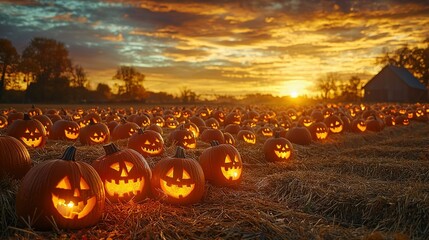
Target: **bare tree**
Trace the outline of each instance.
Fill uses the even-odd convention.
[[[0,100],[3,96],[3,92],[8,82],[11,78],[11,75],[15,72],[14,69],[17,65],[19,61],[19,56],[15,48],[12,44],[8,39],[0,39],[0,66],[1,70],[0,87]],[[7,74],[10,77],[6,78]]]
[[[339,75],[336,73],[329,73],[324,76],[325,77],[320,77],[317,81],[315,86],[317,90],[321,92],[322,94],[322,98],[326,100],[327,99],[332,97],[333,96],[330,96],[335,94],[338,88]]]
[[[120,66],[117,70],[116,74],[113,77],[113,79],[118,80],[120,80],[124,82],[124,94],[128,97],[126,98],[135,99],[139,99],[144,98],[145,94],[145,90],[143,86],[143,82],[145,78],[145,75],[136,70],[134,67],[130,66]]]

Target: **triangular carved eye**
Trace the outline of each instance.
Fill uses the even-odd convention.
[[[36,128],[34,132],[35,133],[39,133],[39,130]]]
[[[96,133],[93,134],[94,137],[98,137],[98,134]]]
[[[159,143],[160,141],[160,140],[156,138],[155,141]]]
[[[225,159],[225,163],[231,163],[232,161],[229,155],[226,155]]]
[[[173,168],[169,169],[169,170],[166,174],[167,177],[172,178],[173,178],[174,174],[174,168]]]
[[[183,170],[182,180],[183,179],[190,179],[191,178],[189,173],[185,170]]]
[[[143,143],[146,145],[150,145],[150,144],[149,140],[147,140]]]
[[[115,162],[117,163],[114,163],[109,167],[117,171],[120,171],[120,166],[119,162]]]
[[[69,190],[71,189],[71,185],[68,177],[66,175],[63,179],[62,178],[58,184],[57,184],[56,188],[59,189],[65,189]]]
[[[80,183],[80,189],[83,190],[88,190],[90,189],[88,184],[81,176]]]
[[[124,162],[126,166],[128,172],[130,172],[134,165],[130,162]]]
[[[27,130],[26,128],[25,133],[29,134],[30,132],[28,128]]]
[[[281,145],[276,145],[277,149],[280,149],[281,147]]]
[[[234,157],[234,162],[238,163],[239,161],[238,156],[236,154]]]

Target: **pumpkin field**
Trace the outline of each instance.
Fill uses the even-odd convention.
[[[330,104],[270,106],[147,106],[104,106],[0,105],[0,239],[306,239],[429,239],[429,104],[378,104]]]

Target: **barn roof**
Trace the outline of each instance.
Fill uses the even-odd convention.
[[[392,65],[386,65],[380,72],[380,73],[375,76],[369,81],[368,81],[364,87],[364,88],[380,74],[381,72],[389,70],[391,71],[402,80],[409,86],[409,87],[417,89],[426,90],[428,89],[404,67],[399,67]]]

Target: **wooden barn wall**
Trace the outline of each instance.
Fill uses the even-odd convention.
[[[374,77],[374,79],[366,86],[365,91],[364,100],[368,101],[377,102],[406,102],[410,101],[409,97],[410,89],[407,85],[392,72],[390,71],[383,71]]]

